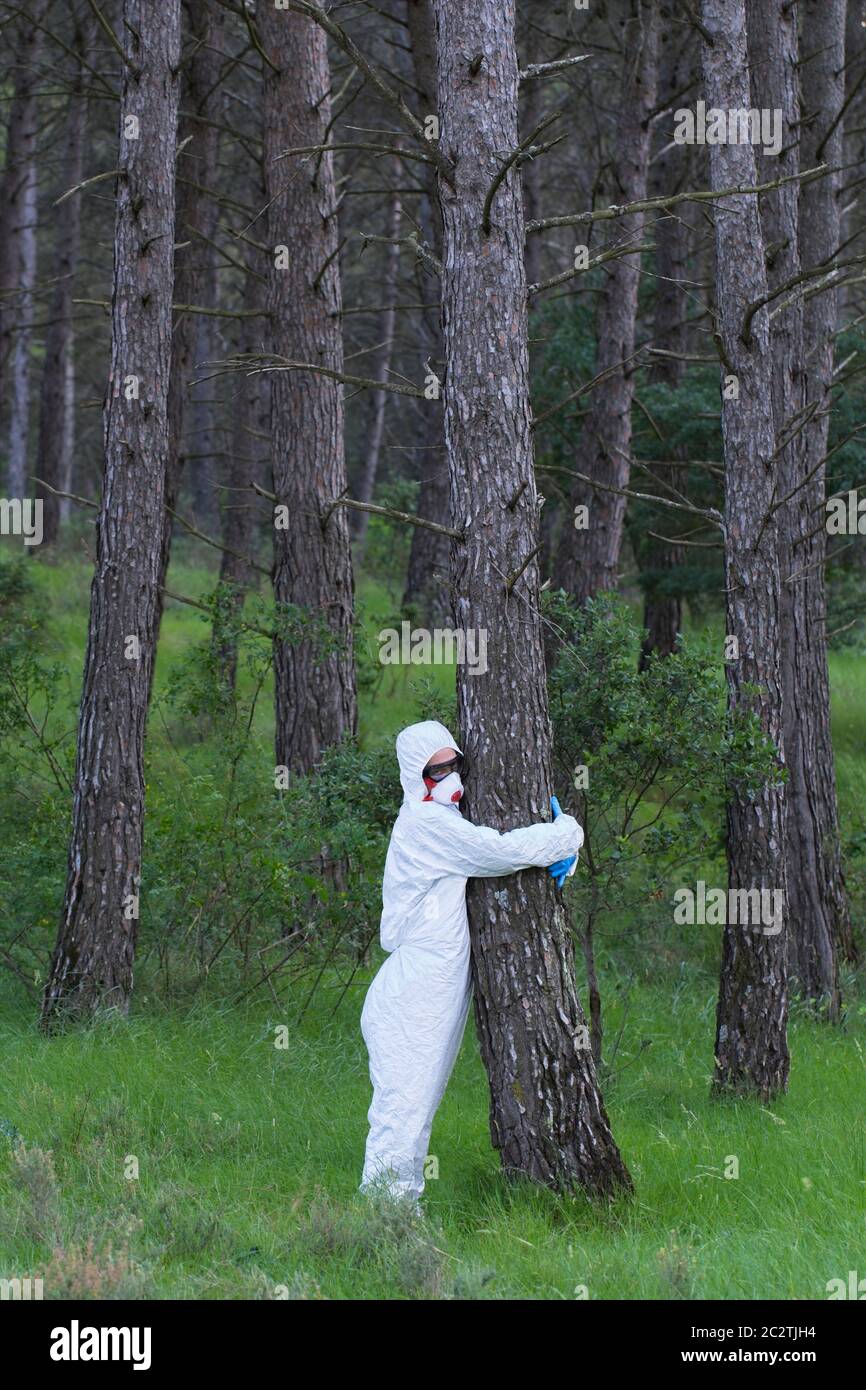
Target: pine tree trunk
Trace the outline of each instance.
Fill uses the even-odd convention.
[[[34,108],[34,120],[31,131],[33,137],[30,155],[21,173],[23,185],[20,205],[21,221],[16,231],[17,270],[16,321],[11,373],[11,403],[9,427],[8,488],[11,495],[23,498],[34,491],[28,465],[30,430],[32,320],[34,312],[33,290],[36,282],[37,260],[37,176],[35,145],[37,128]]]
[[[418,622],[433,627],[450,627],[452,618],[449,590],[450,543],[448,537],[417,526],[413,531],[402,605]],[[444,426],[441,400],[421,401],[424,425],[421,435],[418,514],[441,525],[448,525],[450,501],[449,473],[444,450]],[[421,120],[437,112],[436,37],[432,0],[406,0],[406,17],[412,60],[414,85],[418,93],[417,109]],[[426,192],[421,217],[424,234],[439,261],[442,254],[442,220],[433,166],[420,166]],[[429,362],[439,372],[443,356],[440,315],[426,311],[421,314],[423,340],[426,351],[422,363]],[[439,288],[424,266],[418,265],[419,302],[430,303],[438,296]]]
[[[1,191],[0,235],[3,243],[0,252],[0,307],[0,369],[8,378],[10,405],[9,420],[7,494],[21,499],[33,492],[28,465],[32,328],[37,262],[37,209],[38,69],[43,47],[41,24],[48,6],[41,0],[34,7],[34,26],[26,14],[21,17],[14,50],[15,84],[6,137],[6,163]]]
[[[49,490],[68,491],[74,442],[74,316],[73,311],[74,281],[79,259],[81,212],[81,194],[76,194],[61,203],[56,213],[56,246],[54,270],[57,280],[52,294],[41,387],[36,472],[50,487],[36,487],[36,496],[43,501],[43,544],[50,545],[56,542],[61,522],[63,500]],[[80,62],[76,60],[67,108],[62,176],[64,190],[77,186],[82,176],[84,135],[87,111],[85,70]],[[92,24],[85,22],[76,31],[75,46],[78,53],[86,57],[92,40]],[[71,389],[73,398],[71,410],[66,400]]]
[[[65,364],[65,385],[62,422],[62,444],[60,452],[60,477],[59,486],[62,492],[69,494],[72,489],[76,437],[76,380],[75,357],[75,336],[73,332]],[[68,495],[59,498],[59,526],[61,530],[68,525],[71,513],[72,501]]]
[[[393,357],[400,250],[397,240],[400,230],[402,208],[399,192],[393,192],[391,198],[385,234],[392,240],[386,248],[386,266],[382,284],[384,309],[381,325],[381,347],[375,369],[375,379],[384,383],[389,381]],[[372,419],[357,500],[367,503],[372,502],[379,468],[383,439],[388,390],[373,391]],[[355,511],[356,524],[355,535],[360,549],[364,549],[370,513]],[[402,165],[395,156],[393,171],[394,182],[399,184]]]
[[[577,463],[578,471],[609,488],[626,489],[630,475],[631,415],[634,387],[634,349],[641,257],[636,254],[622,256],[604,265],[605,283],[598,312],[596,374],[606,373],[604,381],[591,392],[589,412],[583,424]],[[650,141],[649,118],[656,102],[657,8],[650,0],[624,0],[623,53],[623,90],[617,125],[611,202],[626,204],[646,197]],[[625,497],[576,481],[571,495],[572,506],[585,505],[590,509],[587,528],[563,527],[558,556],[557,584],[583,601],[601,591],[616,589],[625,518]],[[644,214],[632,214],[612,222],[608,248],[641,245],[645,223]]]
[[[278,605],[295,605],[313,618],[324,617],[340,648],[324,655],[313,640],[275,640],[276,763],[297,773],[309,772],[325,749],[356,730],[357,712],[352,642],[353,580],[346,508],[336,507],[322,526],[331,502],[346,490],[342,385],[321,373],[289,370],[271,374],[272,411],[271,442],[274,493],[290,519],[288,527],[275,526],[274,594]],[[269,277],[270,334],[274,353],[286,361],[311,363],[339,373],[343,365],[338,214],[332,155],[284,157],[286,149],[324,144],[330,121],[330,78],[326,39],[320,27],[307,17],[265,6],[258,16],[259,33],[270,62],[264,69],[264,162],[270,250]],[[278,264],[277,247],[287,248],[287,267]]]
[[[105,1007],[127,1012],[133,985],[145,794],[143,755],[150,680],[155,651],[160,548],[168,435],[167,391],[171,345],[176,146],[180,44],[180,0],[124,0],[121,36],[126,56],[123,73],[116,207],[111,371],[104,415],[105,457],[79,728],[68,874],[62,918],[43,1001],[42,1022],[48,1028],[62,1015],[90,1015]],[[123,121],[137,115],[140,138],[131,139]]]
[[[258,436],[268,427],[267,403],[269,386],[267,376],[240,375],[232,397],[233,426],[229,450],[221,462],[225,489],[221,495],[221,536],[223,544],[219,574],[220,582],[231,588],[230,613],[236,617],[243,607],[246,589],[255,583],[255,573],[243,557],[252,557],[256,542],[254,500],[249,488],[252,482],[265,483],[263,460],[268,448]],[[238,642],[234,633],[214,627],[213,640],[224,685],[233,692],[236,684]],[[244,303],[248,309],[264,308],[266,283],[251,265],[247,276]],[[248,318],[243,321],[242,351],[250,355],[258,350],[261,319]]]
[[[672,215],[658,217],[652,228],[655,242],[654,347],[675,356],[655,357],[648,378],[674,390],[684,383],[688,337],[689,292],[684,284],[688,275],[689,231],[683,206]],[[648,536],[635,547],[644,591],[644,625],[647,635],[642,644],[638,668],[644,670],[653,651],[664,657],[673,653],[682,625],[682,602],[679,595],[663,591],[661,581],[684,563],[684,548]],[[672,108],[658,135],[662,147],[654,160],[649,196],[660,196],[686,188],[691,164],[688,148],[672,144],[673,110],[691,75],[690,50],[678,40],[678,27],[672,24],[659,34],[659,104]],[[652,467],[659,480],[683,492],[682,469],[658,463]],[[669,512],[654,516],[653,527],[667,534],[676,531],[677,522]],[[655,490],[652,483],[642,478],[641,491]],[[671,494],[661,486],[660,494],[669,498]],[[667,518],[659,528],[656,524],[663,514]]]
[[[726,376],[737,376],[739,397],[723,390],[722,427],[725,468],[725,563],[728,635],[737,638],[738,654],[726,663],[729,713],[735,720],[750,710],[757,715],[763,732],[783,757],[780,590],[777,517],[767,515],[779,492],[779,465],[773,461],[775,446],[769,318],[765,308],[754,315],[748,346],[742,337],[746,311],[767,289],[763,242],[756,195],[730,197],[714,209],[718,329]],[[787,1026],[785,800],[784,788],[770,779],[756,792],[732,786],[727,807],[729,893],[757,889],[782,892],[783,913],[778,931],[749,912],[747,923],[727,921],[724,936],[715,1053],[714,1087],[769,1099],[786,1088],[788,1072]],[[745,0],[703,0],[701,20],[714,41],[703,45],[704,94],[708,107],[729,111],[750,107]],[[710,144],[711,189],[752,185],[756,182],[755,150],[747,143]]]
[[[772,323],[773,401],[778,452],[780,496],[790,499],[779,511],[785,762],[788,769],[787,870],[789,917],[789,978],[798,980],[805,996],[823,1002],[830,1018],[839,1016],[839,986],[834,937],[834,902],[824,897],[830,875],[824,845],[827,828],[819,819],[812,785],[824,747],[818,729],[829,713],[829,702],[820,698],[821,690],[827,695],[826,608],[814,608],[816,598],[823,600],[823,573],[817,581],[800,573],[804,541],[823,514],[823,501],[809,474],[809,433],[801,428],[806,401],[803,299],[789,296],[778,304]],[[778,158],[764,157],[758,164],[760,182],[799,173],[800,101],[797,16],[782,0],[754,0],[749,14],[753,105],[783,112],[782,152]],[[776,249],[769,255],[768,278],[770,291],[791,280],[800,272],[799,186],[793,181],[761,199],[765,246]],[[833,755],[829,746],[831,783]]]
[[[5,162],[0,188],[0,401],[8,397],[15,345],[21,323],[32,318],[32,306],[26,309],[21,299],[22,288],[26,293],[28,272],[32,291],[33,272],[27,268],[35,242],[35,230],[31,237],[29,226],[33,219],[35,176],[34,164],[38,125],[37,101],[38,69],[45,38],[41,27],[49,0],[36,0],[29,15],[24,14],[12,28],[14,87],[5,134]],[[10,461],[6,492],[12,496],[23,497],[23,470],[19,462]],[[12,384],[13,404],[15,388]]]
[[[439,176],[444,226],[442,309],[446,353],[445,414],[453,524],[466,528],[467,539],[452,549],[452,577],[458,628],[490,635],[488,673],[471,675],[465,665],[458,667],[459,726],[471,769],[467,785],[467,810],[473,820],[502,830],[547,818],[551,773],[551,734],[538,607],[537,510],[529,397],[523,207],[519,178],[513,167],[500,185],[491,206],[488,231],[483,226],[484,199],[505,157],[518,143],[517,80],[513,0],[478,0],[472,7],[434,0],[438,40],[438,98],[442,152],[454,165],[450,181]],[[560,899],[549,875],[534,870],[499,880],[472,880],[468,893],[477,1025],[490,1085],[490,1132],[505,1172],[568,1191],[581,1186],[593,1195],[609,1195],[631,1185],[605,1116],[575,983],[573,945]],[[508,590],[507,577],[525,565]]]
[[[211,124],[219,115],[219,78],[223,59],[220,52],[221,11],[206,0],[187,0],[186,5],[190,34],[194,46],[183,73],[183,115],[179,120],[178,145],[183,147],[178,157],[175,240],[178,244],[175,267],[174,303],[204,305],[208,297],[206,268],[211,251],[195,233],[212,233],[214,204],[206,189],[215,188],[220,132]],[[184,464],[184,429],[187,413],[189,384],[196,358],[198,316],[181,311],[175,315],[171,345],[171,364],[168,402],[169,448],[164,497],[166,509],[161,543],[157,633],[161,623],[174,523],[169,510],[177,510]]]
[[[849,906],[842,869],[834,753],[831,735],[829,678],[826,649],[825,530],[817,524],[825,515],[826,480],[824,463],[830,422],[826,411],[833,374],[838,291],[826,289],[804,301],[804,353],[807,409],[817,409],[804,431],[803,476],[815,475],[799,496],[798,525],[792,556],[798,579],[798,604],[805,621],[797,627],[793,648],[795,706],[791,716],[801,720],[800,776],[793,795],[794,836],[800,847],[802,881],[795,901],[800,918],[792,937],[792,968],[806,997],[832,996],[831,947],[851,963],[856,960]],[[845,0],[805,0],[799,8],[801,23],[801,80],[803,92],[802,167],[811,169],[824,160],[834,168],[843,162],[843,121],[836,121],[845,99]],[[843,175],[836,173],[802,186],[800,197],[800,258],[804,267],[818,266],[837,253],[840,242],[840,191]]]

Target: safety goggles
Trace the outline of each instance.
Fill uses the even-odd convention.
[[[466,768],[466,762],[463,754],[457,754],[454,758],[446,762],[426,765],[422,776],[438,782],[452,773],[462,774]]]

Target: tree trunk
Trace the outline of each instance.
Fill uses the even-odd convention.
[[[648,379],[676,390],[685,378],[688,329],[689,293],[684,284],[688,274],[689,230],[682,206],[670,214],[659,216],[653,226],[656,274],[653,329],[654,347],[680,356],[654,358]],[[640,652],[639,669],[644,670],[653,651],[664,657],[673,653],[682,624],[682,602],[680,596],[662,590],[661,581],[684,563],[684,548],[648,537],[634,547],[640,564],[644,598],[643,625],[647,633]],[[691,164],[688,148],[672,144],[673,109],[691,75],[691,49],[677,42],[677,27],[672,25],[660,34],[659,104],[672,107],[659,136],[662,148],[655,160],[650,196],[669,194],[689,186],[686,182]],[[657,463],[652,469],[662,483],[668,483],[683,492],[681,469]],[[653,518],[656,523],[663,514],[666,519],[660,529],[669,535],[677,524],[668,511]],[[655,490],[644,478],[640,489],[644,491]],[[670,496],[663,486],[660,495]]]
[[[800,574],[803,543],[824,511],[822,498],[808,478],[809,436],[801,427],[806,401],[803,300],[789,297],[779,302],[772,322],[773,402],[779,464],[779,496],[790,498],[779,511],[785,762],[788,769],[787,806],[787,871],[789,918],[789,977],[798,979],[805,996],[824,1003],[830,1018],[838,1017],[840,999],[834,936],[834,903],[823,896],[832,877],[826,871],[822,846],[827,827],[817,819],[812,787],[821,756],[815,727],[828,717],[828,704],[820,699],[820,691],[827,693],[826,608],[811,606],[823,593],[823,580]],[[758,167],[759,182],[799,173],[800,105],[797,16],[782,0],[752,0],[749,16],[749,39],[752,58],[752,94],[754,106],[783,112],[782,152],[778,158],[763,157]],[[768,281],[770,291],[793,279],[801,270],[799,235],[799,190],[795,181],[763,197],[761,210],[765,245],[769,248]],[[831,783],[833,755],[829,746]]]
[[[132,990],[137,924],[145,792],[143,754],[150,679],[155,650],[159,561],[168,437],[167,392],[171,341],[180,1],[125,0],[118,33],[125,47],[116,203],[111,373],[104,415],[105,457],[77,749],[71,842],[63,914],[43,1000],[42,1023],[47,1028],[62,1014],[87,1016],[105,1007],[127,1012]],[[134,114],[140,121],[139,139],[132,139],[123,123]]]
[[[256,546],[255,503],[249,488],[252,482],[264,483],[261,459],[267,449],[259,437],[267,427],[268,377],[261,375],[239,375],[232,399],[233,425],[230,448],[222,460],[222,474],[226,489],[221,498],[221,534],[223,545],[219,575],[220,583],[231,587],[230,614],[237,617],[242,609],[246,591],[255,581],[255,573],[243,557],[252,557]],[[236,684],[238,644],[236,634],[215,624],[213,640],[225,687],[233,692]],[[266,284],[251,265],[247,275],[244,303],[248,309],[264,308]],[[243,321],[242,352],[250,354],[258,350],[261,320],[249,318]]]
[[[815,474],[799,494],[792,562],[798,571],[797,602],[804,621],[796,625],[792,649],[794,699],[791,720],[800,719],[800,737],[795,747],[790,863],[800,854],[795,906],[799,918],[791,940],[792,968],[806,997],[832,996],[833,948],[851,962],[856,960],[848,901],[842,869],[834,754],[831,735],[829,678],[826,652],[825,529],[817,524],[825,517],[826,480],[824,462],[829,432],[828,397],[832,386],[838,291],[831,288],[807,299],[804,306],[804,354],[807,409],[817,409],[804,431],[803,477]],[[803,107],[801,162],[805,169],[825,161],[833,167],[843,163],[843,125],[837,119],[845,97],[845,0],[807,0],[800,6]],[[804,267],[818,266],[837,254],[840,241],[840,174],[832,174],[803,186],[800,192],[800,257]]]
[[[24,14],[18,24],[14,52],[14,88],[6,136],[6,159],[0,194],[0,373],[8,382],[10,399],[7,495],[23,499],[31,490],[27,468],[30,406],[30,368],[34,287],[36,279],[37,170],[36,155],[38,133],[37,72],[44,42],[40,25],[47,9],[47,0],[36,0],[31,15]]]
[[[779,468],[773,457],[775,448],[769,318],[765,308],[754,315],[748,346],[742,337],[746,310],[767,291],[763,241],[756,195],[728,198],[714,210],[719,343],[727,379],[735,375],[740,389],[736,400],[727,388],[722,393],[722,430],[726,480],[725,535],[727,634],[737,639],[739,653],[726,664],[729,713],[734,720],[754,711],[763,731],[783,759],[783,710],[781,676],[780,588],[777,517],[767,515],[779,492]],[[729,894],[758,889],[782,893],[782,920],[777,931],[761,921],[727,922],[724,934],[715,1054],[714,1087],[769,1099],[786,1088],[788,1072],[787,1026],[785,804],[784,787],[770,779],[756,793],[733,785],[727,807]],[[703,44],[704,92],[708,107],[729,111],[750,107],[745,0],[702,0],[702,23],[714,42]],[[755,151],[747,142],[710,145],[711,189],[755,184]],[[742,913],[754,920],[756,911]]]
[[[375,370],[375,380],[388,383],[393,357],[400,250],[398,240],[401,218],[401,201],[399,192],[394,191],[391,196],[386,234],[392,241],[385,249],[386,263],[383,285],[382,343]],[[372,406],[373,415],[358,496],[358,500],[367,503],[372,502],[379,466],[383,437],[388,390],[374,390]],[[360,549],[365,545],[370,513],[357,511],[355,536]],[[393,176],[398,186],[402,167],[399,158],[394,158]]]
[[[402,605],[416,620],[431,627],[451,625],[452,617],[449,589],[450,542],[447,537],[417,526],[413,531]],[[421,474],[417,513],[439,524],[448,525],[450,498],[449,472],[444,453],[444,426],[441,400],[421,401],[424,426],[421,435]],[[415,87],[418,91],[418,109],[421,120],[437,112],[436,34],[432,0],[406,0],[406,13]],[[421,165],[426,194],[421,204],[425,235],[439,261],[442,254],[442,220],[433,166]],[[425,310],[421,316],[426,361],[439,371],[443,356],[440,317]],[[418,263],[419,301],[426,303],[436,298],[439,292],[427,269]]]
[[[79,259],[81,212],[81,194],[76,194],[64,200],[56,214],[57,231],[54,270],[57,279],[52,293],[41,388],[36,474],[57,491],[69,491],[71,483],[71,466],[74,447],[74,315],[73,311],[74,281]],[[62,174],[64,191],[77,185],[82,175],[84,134],[87,111],[85,69],[77,59],[72,74],[72,86],[67,106],[65,140]],[[36,487],[36,496],[43,501],[43,544],[56,543],[61,522],[63,500],[47,488]],[[86,57],[92,44],[93,24],[86,21],[76,29],[74,46],[80,57]],[[72,392],[71,408],[67,397]]]
[[[62,424],[63,442],[60,455],[61,470],[59,484],[60,489],[68,495],[72,490],[76,434],[76,379],[75,356],[75,336],[73,331],[65,365],[65,385]],[[61,530],[67,526],[71,515],[72,501],[69,495],[59,498],[59,516],[58,525]]]
[[[501,183],[491,205],[488,231],[483,226],[484,199],[506,156],[518,143],[517,80],[513,1],[480,0],[472,7],[434,0],[438,41],[438,98],[442,152],[454,165],[450,180],[439,176],[444,228],[442,307],[446,359],[445,414],[453,524],[467,529],[467,539],[452,549],[452,577],[458,628],[489,634],[494,644],[487,674],[472,676],[465,665],[457,667],[460,724],[470,767],[466,799],[473,820],[502,829],[547,818],[551,781],[551,734],[538,607],[537,518],[529,396],[523,206],[519,178],[513,167]],[[574,950],[560,898],[548,874],[532,871],[501,879],[472,881],[467,894],[472,945],[476,1020],[489,1081],[491,1136],[505,1171],[566,1191],[581,1186],[595,1196],[630,1188],[630,1180],[612,1136],[599,1090],[574,977]],[[506,577],[523,568],[507,591]]]
[[[214,398],[214,381],[206,379],[189,388],[192,422],[187,456],[192,466],[189,470],[193,513],[202,529],[210,533],[217,529],[219,510],[218,500],[220,443],[222,436],[219,401]],[[217,317],[205,314],[197,316],[193,362],[195,372],[225,355],[224,341]],[[205,287],[202,301],[205,306],[217,307],[219,300],[219,281],[214,247],[205,245],[201,249]],[[216,203],[209,202],[206,234],[213,237],[218,221]]]
[[[451,626],[453,619],[450,595],[450,542],[448,537],[421,527],[415,527],[412,538],[402,607],[412,615],[413,620],[430,628]],[[425,416],[426,429],[423,436],[425,443],[422,447],[421,478],[418,507],[419,515],[443,525],[448,525],[450,501],[450,486],[448,465],[444,455],[441,409],[433,402],[425,402],[430,413]]]
[[[16,320],[14,345],[12,354],[8,481],[10,495],[22,498],[33,491],[28,469],[28,448],[29,444],[32,323],[34,308],[33,292],[36,280],[37,262],[37,172],[35,154],[36,121],[31,128],[33,139],[32,154],[22,171],[21,222],[16,232],[17,271]]]
[[[215,218],[215,203],[204,190],[216,186],[219,130],[204,121],[216,120],[219,112],[219,78],[223,59],[220,51],[221,11],[206,0],[185,0],[188,23],[194,47],[183,74],[183,109],[190,113],[179,120],[178,145],[183,147],[178,156],[175,239],[178,244],[175,268],[174,303],[204,305],[207,299],[207,268],[212,251],[195,233],[212,234]],[[157,635],[161,621],[174,524],[168,509],[177,510],[184,463],[184,426],[187,413],[189,382],[196,357],[198,316],[181,311],[175,315],[171,344],[171,364],[168,402],[169,446],[165,492],[165,517],[161,544],[157,626]]]
[[[538,128],[545,114],[545,80],[529,80],[521,91],[519,118],[521,139],[529,139]],[[523,165],[521,177],[525,223],[541,218],[542,213],[542,194],[544,167],[544,158],[530,158]],[[541,31],[533,7],[529,7],[529,12],[525,15],[524,62],[526,66],[543,60],[542,48],[543,20]],[[527,240],[524,254],[526,278],[529,286],[541,281],[541,237],[531,235]]]
[[[634,345],[640,271],[640,254],[622,256],[604,265],[605,283],[598,312],[596,374],[605,373],[605,380],[593,390],[582,430],[577,464],[580,472],[607,487],[626,489],[630,475],[631,415],[634,385]],[[614,187],[611,202],[626,204],[646,197],[650,139],[649,119],[656,101],[657,9],[652,0],[623,0],[625,19],[622,37],[622,92],[613,162]],[[558,557],[557,583],[582,601],[601,591],[616,589],[625,515],[626,497],[591,487],[577,479],[572,492],[572,506],[585,505],[589,508],[589,526],[580,530],[569,524],[563,526]],[[635,214],[615,220],[608,241],[609,247],[640,245],[646,217]]]
[[[325,749],[356,730],[357,712],[352,640],[353,582],[346,509],[338,506],[322,525],[330,503],[346,489],[342,385],[318,372],[287,370],[272,373],[271,453],[278,522],[285,506],[290,525],[275,525],[274,595],[279,607],[296,606],[314,618],[323,617],[340,647],[325,655],[312,639],[274,642],[277,764],[303,774],[311,770]],[[260,36],[270,62],[264,69],[264,164],[270,248],[269,283],[270,335],[275,354],[288,361],[310,363],[341,373],[343,364],[338,214],[332,155],[283,157],[289,148],[322,145],[330,122],[330,79],[326,39],[320,27],[305,16],[264,6],[258,18]]]

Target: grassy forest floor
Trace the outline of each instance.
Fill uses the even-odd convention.
[[[382,956],[355,978],[335,1012],[342,989],[326,978],[299,1023],[263,993],[229,1004],[214,990],[168,998],[140,977],[130,1019],[46,1040],[36,1029],[36,1003],[9,971],[0,971],[0,1277],[45,1273],[55,1296],[195,1298],[590,1298],[595,1299],[826,1298],[826,1281],[866,1269],[866,1002],[857,978],[845,979],[845,1022],[829,1028],[793,1004],[790,1094],[771,1105],[709,1099],[720,931],[703,929],[631,950],[627,972],[618,943],[628,924],[619,922],[602,943],[600,962],[608,1038],[621,1037],[603,1079],[614,1134],[635,1179],[636,1199],[605,1210],[500,1178],[487,1127],[487,1087],[472,1023],[431,1137],[439,1175],[428,1182],[423,1219],[357,1196],[370,1091],[359,1017],[364,991]],[[866,782],[866,660],[854,650],[832,654],[834,736],[843,816],[860,814]],[[69,701],[76,699],[86,629],[89,567],[70,561],[32,566],[47,607],[51,657],[69,670]],[[416,713],[405,673],[389,674],[362,705],[362,739],[389,738]],[[159,713],[151,724],[147,777],[193,783],[205,741],[182,746]],[[205,630],[196,609],[171,603],[165,617],[156,689]],[[194,598],[207,592],[213,576],[182,553],[172,570],[171,588]],[[374,633],[391,602],[383,587],[368,582],[361,590]],[[270,759],[269,706],[265,690],[253,729]],[[0,806],[0,831],[27,813],[26,787],[20,804]],[[61,882],[67,845],[57,842],[53,882]],[[288,1047],[274,1047],[275,1027],[290,1022]],[[444,691],[449,672],[434,672]]]

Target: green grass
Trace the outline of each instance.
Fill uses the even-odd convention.
[[[862,1118],[866,1079],[866,1010],[857,980],[847,980],[845,1023],[827,1028],[795,1006],[790,1031],[792,1063],[790,1093],[771,1106],[709,1098],[718,952],[705,941],[670,938],[645,950],[625,1001],[616,958],[601,955],[607,1038],[626,1026],[604,1089],[614,1132],[636,1183],[635,1200],[604,1209],[501,1178],[487,1125],[487,1087],[472,1022],[429,1145],[440,1175],[428,1182],[423,1222],[358,1197],[370,1088],[358,1021],[364,990],[378,962],[357,978],[336,1015],[337,988],[329,979],[300,1023],[267,1000],[231,1008],[213,998],[168,1005],[140,980],[131,1018],[45,1040],[10,976],[2,977],[0,1112],[0,1278],[35,1274],[51,1264],[51,1288],[76,1294],[206,1298],[273,1297],[285,1288],[293,1298],[574,1298],[583,1285],[592,1299],[749,1298],[822,1299],[828,1280],[866,1269],[866,1159]],[[866,771],[866,673],[862,656],[845,651],[832,657],[834,724],[843,812],[859,812]],[[85,565],[38,565],[37,582],[49,603],[53,656],[67,665],[74,699],[86,629],[88,574]],[[382,740],[415,715],[412,676],[395,667],[363,707],[363,738]],[[207,633],[195,609],[172,603],[166,615],[157,689],[188,647]],[[372,638],[393,604],[383,585],[366,582],[360,588]],[[172,588],[196,598],[207,591],[211,573],[182,562],[172,572]],[[154,770],[163,765],[159,722],[152,724]],[[274,1047],[275,1027],[288,1025],[288,1048]],[[270,737],[267,695],[256,733]],[[432,673],[445,694],[449,672]]]
[[[382,1235],[379,1214],[357,1195],[369,1097],[365,1055],[357,1024],[361,992],[332,1020],[324,1001],[279,1051],[273,1029],[285,1020],[264,1007],[230,1011],[211,1004],[169,1013],[140,998],[131,1021],[49,1040],[38,1037],[28,1013],[6,1014],[0,1040],[5,1061],[0,1116],[29,1145],[52,1150],[58,1191],[55,1211],[38,1178],[12,1180],[11,1144],[0,1160],[0,1266],[7,1277],[43,1268],[55,1242],[71,1253],[91,1236],[118,1249],[129,1216],[137,1220],[130,1246],[151,1295],[170,1298],[263,1297],[275,1284],[330,1298],[456,1296],[570,1298],[584,1284],[591,1298],[823,1298],[827,1281],[863,1264],[866,1167],[863,1142],[864,1028],[862,1016],[840,1030],[798,1018],[791,1029],[793,1064],[790,1094],[772,1106],[709,1099],[708,1087],[714,990],[704,979],[704,996],[673,1003],[670,988],[645,983],[631,1000],[629,1040],[607,1094],[613,1128],[636,1181],[637,1197],[607,1210],[502,1180],[488,1140],[485,1078],[471,1028],[430,1141],[440,1177],[427,1183],[425,1230],[415,1231],[408,1219]],[[724,1177],[735,1157],[740,1176]]]

